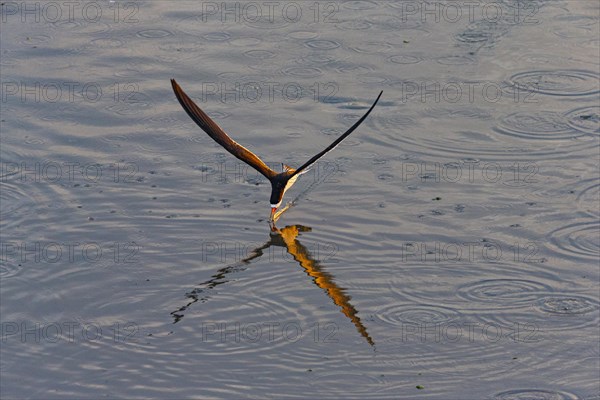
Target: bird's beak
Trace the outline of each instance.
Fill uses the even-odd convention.
[[[274,219],[275,213],[277,209],[276,207],[271,207],[271,209],[270,220],[273,221]]]

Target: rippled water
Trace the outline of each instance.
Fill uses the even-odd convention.
[[[361,1],[313,2],[243,3],[96,2],[88,6],[44,3],[24,11],[25,3],[9,2],[2,4],[2,69],[0,207],[2,238],[0,267],[2,326],[0,369],[2,398],[157,398],[598,399],[599,337],[600,178],[598,174],[600,125],[599,6],[593,1],[538,0],[529,2],[503,0],[484,4]],[[169,88],[172,77],[228,132],[278,170],[283,162],[296,167],[332,141],[361,116],[383,88],[381,101],[363,125],[300,180],[285,198],[297,200],[271,232],[267,223],[269,182],[220,148],[186,116]]]

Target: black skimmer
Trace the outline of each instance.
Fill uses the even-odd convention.
[[[369,109],[358,121],[326,148],[314,156],[304,164],[296,169],[284,165],[284,172],[278,173],[270,168],[256,155],[229,137],[206,113],[201,110],[181,88],[175,80],[171,79],[172,86],[176,96],[181,105],[190,117],[199,125],[202,130],[234,156],[251,166],[264,176],[270,181],[272,188],[270,203],[271,210],[270,221],[274,221],[276,216],[277,209],[281,204],[284,194],[295,182],[300,174],[307,172],[314,163],[334,148],[360,125],[370,113],[377,103],[383,92],[382,90],[377,98]]]

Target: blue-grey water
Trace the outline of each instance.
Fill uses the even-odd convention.
[[[554,0],[475,2],[365,1],[227,2],[108,1],[88,2],[3,2],[1,18],[1,279],[0,396],[4,399],[192,398],[497,399],[599,399],[600,115],[600,7],[596,1]],[[279,218],[275,232],[268,227],[270,184],[211,140],[183,111],[170,88],[171,77],[225,130],[279,171],[282,163],[297,167],[331,142],[364,114],[381,89],[384,96],[363,125],[295,184],[284,199],[298,201]]]

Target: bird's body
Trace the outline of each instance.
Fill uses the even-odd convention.
[[[174,79],[171,79],[172,86],[176,96],[182,106],[187,113],[209,136],[223,147],[234,156],[251,166],[263,175],[270,181],[272,188],[270,199],[271,215],[271,221],[278,207],[280,206],[285,193],[296,181],[300,174],[307,172],[316,161],[334,148],[354,130],[358,127],[369,114],[375,106],[381,96],[381,92],[366,114],[342,135],[324,150],[313,157],[299,168],[295,169],[285,165],[283,167],[283,171],[279,173],[270,168],[258,157],[253,153],[233,140],[209,117],[194,103],[180,87]]]
[[[271,208],[277,209],[280,205],[283,197],[286,191],[290,189],[300,175],[295,173],[296,170],[288,166],[284,165],[284,171],[274,176],[272,180],[271,179],[272,191],[270,201]]]

